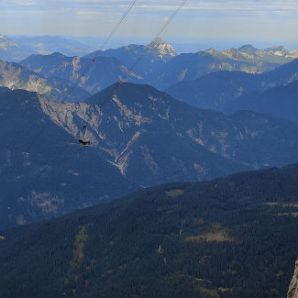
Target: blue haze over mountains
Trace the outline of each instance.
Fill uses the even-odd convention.
[[[59,215],[81,207],[92,205],[103,199],[115,197],[143,187],[177,181],[193,181],[217,177],[241,171],[288,164],[298,162],[297,91],[298,67],[297,52],[278,47],[261,50],[249,45],[220,52],[212,49],[195,53],[177,54],[173,46],[157,38],[148,45],[130,45],[115,49],[95,51],[83,56],[67,56],[57,52],[45,55],[33,54],[18,63],[0,61],[1,106],[6,108],[1,112],[1,137],[8,140],[7,147],[2,149],[2,169],[0,173],[3,187],[2,225],[7,226],[34,221]],[[89,149],[76,146],[85,124],[86,134],[92,145]],[[23,51],[15,43],[3,37],[6,52]],[[39,145],[27,148],[26,143],[35,143],[34,137],[45,126],[45,133],[36,140],[37,144],[43,144],[46,149]],[[69,157],[60,163],[55,155],[58,150]],[[54,39],[44,38],[37,39],[39,43],[51,44]],[[81,183],[82,187],[71,195],[74,183]],[[89,167],[94,174],[93,179],[87,179]],[[20,196],[13,188],[18,180]],[[34,43],[34,38],[27,39],[27,45]],[[42,153],[49,159],[40,160]],[[45,169],[41,176],[38,169]],[[24,186],[27,193],[21,194]],[[78,45],[70,42],[69,47]]]
[[[280,297],[285,293],[298,247],[293,227],[297,227],[298,127],[298,51],[288,50],[281,46],[261,49],[248,45],[221,51],[212,48],[194,53],[179,54],[172,45],[157,39],[146,45],[132,44],[113,49],[93,51],[83,43],[56,37],[18,37],[14,40],[0,36],[0,137],[4,141],[0,149],[0,232],[0,274],[8,273],[0,283],[0,292],[8,298],[18,297],[22,292],[27,297],[55,297],[61,295],[90,298],[99,293],[104,297],[120,297],[113,284],[134,297],[205,297],[233,298],[240,297]],[[24,253],[36,271],[27,270]],[[82,138],[90,141],[90,146],[78,145]],[[262,279],[262,283],[255,283],[254,276]],[[30,250],[26,252],[26,243],[30,243]],[[242,277],[249,285],[244,288]],[[152,282],[155,291],[149,291]],[[32,281],[36,291],[32,293]]]
[[[272,111],[265,109],[271,105],[257,106],[262,104],[255,98],[266,97],[266,91],[275,87],[284,86],[296,80],[298,51],[288,51],[282,46],[260,50],[250,45],[246,45],[239,48],[220,51],[213,49],[191,53],[177,54],[173,46],[159,39],[145,46],[141,45],[130,45],[115,49],[95,51],[82,57],[75,56],[69,57],[57,52],[46,55],[34,54],[19,62],[19,65],[1,62],[2,81],[0,85],[14,89],[19,88],[44,94],[50,99],[74,101],[83,101],[91,95],[102,90],[120,79],[134,83],[149,84],[159,89],[167,92],[176,98],[199,108],[210,109],[227,112],[245,109],[272,114],[287,119],[295,120],[295,109],[289,112],[288,104],[284,105],[285,113],[278,114],[279,107],[272,107]],[[14,41],[5,41],[3,48],[9,53],[13,53],[15,49]],[[273,98],[274,106],[278,105],[278,99]],[[61,39],[60,43],[67,44],[67,40]],[[48,52],[54,48],[50,42]],[[45,41],[45,47],[49,38],[40,39]],[[34,37],[28,40],[33,43]],[[279,91],[279,98],[283,95]],[[20,52],[22,48],[16,47]],[[59,47],[59,42],[54,43]],[[89,60],[94,59],[95,63]],[[109,72],[104,71],[109,68]],[[286,93],[286,88],[282,89]],[[253,104],[245,104],[249,102]]]

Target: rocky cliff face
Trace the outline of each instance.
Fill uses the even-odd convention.
[[[287,296],[287,298],[298,298],[298,259],[295,264],[295,268],[294,272],[293,277],[290,284],[289,289]]]

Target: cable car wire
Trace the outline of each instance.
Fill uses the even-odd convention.
[[[105,46],[107,43],[119,28],[124,21],[127,17],[129,13],[135,5],[137,1],[138,0],[134,0],[132,1],[131,1],[128,7],[120,19],[104,42],[102,46]],[[179,12],[186,4],[188,0],[183,0],[173,12],[168,19],[161,29],[154,38],[154,39],[160,37],[165,31],[172,22],[176,16]],[[142,59],[144,55],[140,55],[135,63],[128,69],[128,73],[131,72]],[[28,148],[25,152],[30,150],[35,143],[37,139],[36,136],[33,141],[30,143]],[[45,125],[37,135],[37,136],[41,136],[45,129],[51,122],[49,122],[49,123]],[[107,98],[99,107],[101,109],[107,104],[110,99],[111,98]],[[113,93],[119,88],[120,84],[115,84],[115,88],[112,90],[112,94]],[[84,144],[79,141],[79,143],[84,146],[87,145],[91,145],[91,142],[87,141],[85,141],[89,144]],[[20,196],[28,187],[28,184],[27,186],[23,188],[21,194],[20,192]],[[76,89],[78,85],[75,85],[75,86],[72,92]],[[85,134],[87,129],[88,128],[85,128]],[[77,105],[75,109],[77,112]],[[68,112],[70,111],[66,111],[66,113]],[[43,169],[42,174],[44,170]]]
[[[137,2],[137,0],[132,0],[129,4],[127,8],[122,15],[119,20],[114,26],[106,38],[102,43],[98,49],[97,51],[102,51],[104,50],[106,46],[114,35],[116,33],[127,18],[132,9],[134,8]],[[81,78],[85,77],[86,73],[90,67],[96,63],[96,57],[92,59],[90,59],[90,64],[89,62],[83,70],[82,69],[81,75],[78,76],[77,81],[69,92],[68,97],[72,95],[76,88],[79,87]]]
[[[137,2],[137,0],[131,0],[127,8],[121,16],[118,22],[115,24],[107,37],[101,45],[99,49],[99,50],[103,50],[113,36],[124,22],[133,8],[134,8]],[[85,73],[89,67],[91,67],[93,64],[94,59],[92,59],[89,64],[88,63],[84,69],[83,69],[82,73],[77,79],[77,83],[75,83],[68,93],[68,97],[70,97],[79,85],[79,82],[81,78],[85,76]],[[37,133],[36,137],[30,142],[28,148],[25,149],[24,152],[30,151],[31,149],[36,143],[39,138],[43,133],[48,126],[50,124],[46,124],[41,129],[39,133]]]
[[[169,17],[158,33],[154,36],[153,40],[154,40],[161,37],[162,35],[171,24],[179,12],[182,10],[189,0],[182,0],[176,8]],[[145,55],[145,53],[144,53],[140,55],[139,56],[133,64],[128,68],[127,73],[128,74],[134,71],[137,65],[141,62]],[[112,94],[113,93],[118,89],[122,82],[120,79],[117,85],[116,83],[114,90],[112,90]],[[107,98],[102,104],[103,105],[99,105],[100,108],[103,108],[107,103],[110,99],[111,98]]]
[[[114,25],[109,34],[102,44],[101,43],[100,50],[101,50],[105,47],[113,36],[121,26],[129,15],[129,14],[136,4],[138,0],[133,0],[129,2],[128,6],[124,12],[121,16],[118,22]],[[25,147],[20,148],[20,159],[15,162],[17,163],[22,160],[23,153],[29,153],[32,149],[37,143],[40,138],[45,131],[52,122],[48,121],[39,131],[29,143],[28,146],[23,146]],[[77,81],[70,90],[68,94],[71,95],[79,85],[78,83],[80,79],[84,76],[84,74],[86,71],[87,67],[89,68],[94,62],[93,58],[83,71],[82,75],[80,76],[79,77]],[[79,139],[77,144],[81,144],[83,146],[88,146],[92,144],[87,140],[88,141],[81,140],[82,142],[81,143]],[[23,188],[21,193],[25,192],[24,191],[28,186],[27,184],[27,186]],[[77,111],[78,110],[78,106],[76,104],[75,110]],[[71,111],[66,110],[66,114]]]

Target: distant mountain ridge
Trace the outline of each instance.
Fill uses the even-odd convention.
[[[95,60],[77,57],[68,57],[60,53],[54,53],[50,55],[33,55],[20,62],[22,66],[35,72],[47,78],[56,78],[66,80],[83,89],[90,94],[94,94],[123,78],[138,82],[139,78],[137,74],[131,72],[114,57],[99,57]]]
[[[91,47],[82,42],[73,39],[68,37],[56,36],[14,36],[13,39],[23,47],[30,49],[32,53],[38,54],[42,54],[47,55],[56,52],[60,52],[65,55],[72,56],[78,56],[83,55],[87,53],[91,50]]]
[[[31,54],[31,53],[27,48],[23,48],[15,41],[3,35],[0,35],[0,60],[15,61],[17,61],[23,59],[27,56]]]
[[[27,69],[19,64],[15,63],[11,63],[0,60],[0,86],[3,87],[9,88],[13,90],[17,89],[21,89],[29,91],[38,93],[45,96],[50,99],[66,101],[79,101],[83,100],[89,96],[89,93],[83,89],[70,82],[69,81],[57,78],[46,78],[43,76]]]
[[[168,60],[172,57],[178,56],[174,47],[160,38],[156,38],[151,42],[147,45],[137,45],[133,44],[118,48],[117,49],[101,50],[93,52],[85,56],[85,58],[89,58],[93,59],[99,56],[111,56],[119,59],[120,60],[126,60],[127,63],[131,62],[135,62],[138,57],[137,55],[134,59],[131,57],[129,52],[134,52],[135,54],[144,55],[146,54],[149,55],[153,58],[159,57],[162,60]],[[133,59],[134,61],[127,61],[127,60]],[[125,51],[127,56],[125,58]]]
[[[58,51],[70,56],[77,55],[83,55],[92,50],[89,47],[77,41],[68,38],[56,36],[18,36],[8,37],[0,34],[0,60],[4,60],[10,62],[18,62],[24,59],[33,54],[50,54]]]
[[[132,70],[137,73],[143,81],[143,83],[151,83],[153,79],[163,66],[171,60],[175,58],[177,54],[173,46],[159,38],[154,40],[147,45],[135,45],[133,44],[115,49],[111,49],[103,51],[96,51],[85,56],[85,58],[89,58],[93,59],[97,57],[114,57],[118,59],[122,64],[126,66],[128,70]]]
[[[168,89],[167,92],[176,98],[200,108],[213,109],[220,111],[235,111],[243,108],[248,109],[252,109],[256,111],[261,111],[257,109],[253,109],[253,105],[250,108],[250,102],[253,104],[253,99],[263,93],[274,93],[275,88],[281,87],[280,91],[286,91],[292,87],[285,87],[293,82],[292,86],[296,86],[294,82],[298,80],[298,58],[293,61],[283,65],[271,71],[260,74],[249,74],[241,72],[218,72],[207,75],[197,80],[179,83]],[[291,95],[289,92],[279,96],[289,96],[293,98],[292,102],[295,108],[295,91]],[[289,119],[286,112],[283,118]],[[280,102],[280,109],[283,109],[281,100]],[[261,112],[266,112],[266,108],[264,107]],[[283,116],[280,112],[278,116]],[[233,104],[234,108],[230,108]],[[270,107],[268,106],[269,114]],[[273,113],[272,115],[278,115]]]
[[[284,86],[279,86],[268,90],[263,92],[255,93],[246,95],[236,99],[226,106],[225,110],[229,112],[234,112],[238,110],[249,110],[261,113],[264,113],[272,115],[277,118],[281,118],[293,121],[298,122],[298,80]]]
[[[293,61],[298,55],[296,52],[290,52],[281,47],[260,50],[248,45],[242,47],[238,49],[232,49],[220,52],[213,49],[209,49],[195,53],[189,53],[177,54],[173,46],[160,39],[156,39],[147,45],[129,45],[114,49],[95,51],[81,58],[74,58],[78,61],[81,61],[82,66],[87,63],[83,62],[88,60],[91,66],[84,68],[87,74],[80,73],[82,82],[77,82],[82,87],[93,94],[114,83],[120,78],[127,81],[149,84],[161,90],[165,90],[180,82],[199,79],[208,74],[220,71],[239,71],[254,74],[262,73],[266,71],[272,70],[279,66]],[[21,64],[31,70],[42,74],[48,77],[60,77],[62,71],[64,79],[71,80],[70,74],[65,75],[65,69],[69,62],[72,58],[64,56],[59,63],[56,60],[53,65],[47,62],[52,55],[43,56],[37,55],[24,60]],[[94,68],[99,69],[91,63],[90,60],[100,64],[101,70],[94,71]],[[101,64],[104,59],[117,59],[112,63]],[[103,84],[103,73],[108,74],[110,79],[105,80],[109,83]],[[45,69],[50,67],[50,72]],[[88,78],[83,78],[85,74]],[[109,72],[105,72],[108,68]]]
[[[288,51],[284,46],[277,46],[269,48],[261,49],[256,48],[253,46],[249,44],[247,44],[237,49],[233,48],[228,50],[223,50],[223,54],[227,56],[231,56],[235,58],[242,59],[247,59],[256,60],[260,62],[264,59],[262,63],[271,61],[273,63],[279,61],[280,58],[289,59],[287,58],[294,59],[298,58],[298,51],[296,50],[292,51]]]
[[[297,52],[292,52],[270,49],[261,50],[253,48],[252,46],[245,46],[238,49],[232,49],[221,52],[217,51],[214,49],[209,49],[195,53],[187,53],[179,55],[168,63],[160,72],[159,77],[158,75],[152,85],[162,89],[166,89],[175,84],[182,82],[199,79],[208,74],[220,71],[239,71],[252,74],[257,74],[272,70],[282,65],[290,62],[297,58],[298,58]]]

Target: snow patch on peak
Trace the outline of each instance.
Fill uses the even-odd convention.
[[[6,36],[0,34],[0,49],[8,50],[11,47],[18,47],[18,44],[12,40],[10,39]]]
[[[160,38],[155,38],[151,43],[147,45],[147,47],[152,49],[158,51],[160,57],[167,56],[171,56],[173,57],[177,55],[177,54],[174,48],[171,44],[167,43],[163,40]]]

